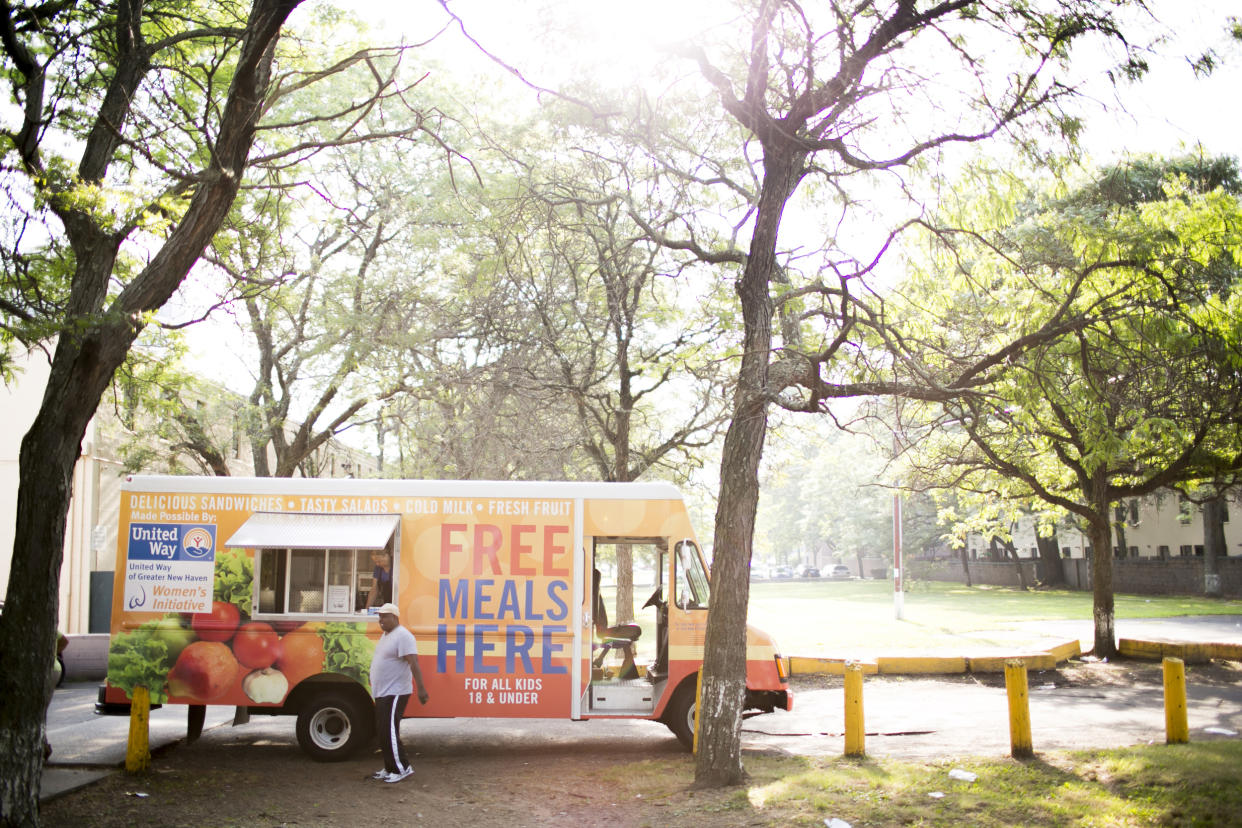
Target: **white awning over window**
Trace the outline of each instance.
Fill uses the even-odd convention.
[[[399,515],[356,514],[255,513],[224,543],[224,547],[315,549],[384,549],[396,530],[400,520]]]

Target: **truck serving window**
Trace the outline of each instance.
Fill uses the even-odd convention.
[[[259,586],[258,613],[338,614],[366,611],[366,600],[372,584],[373,567],[370,552],[365,550],[323,549],[256,549],[256,558]]]
[[[377,566],[387,563],[391,584],[395,584],[399,521],[397,515],[362,515],[283,513],[255,513],[225,542],[224,546],[249,548],[254,552],[257,589],[255,600],[258,614],[344,614],[365,613]],[[396,599],[393,594],[376,603]]]

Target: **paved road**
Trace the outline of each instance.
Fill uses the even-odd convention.
[[[863,695],[869,755],[917,758],[969,755],[1007,755],[1009,746],[1006,691],[967,679],[951,682],[911,678],[867,681]],[[1128,745],[1164,741],[1163,699],[1161,687],[1109,688],[1054,687],[1032,674],[1029,700],[1035,751]],[[424,720],[409,724],[422,750],[451,754],[479,750],[501,750],[515,746],[552,749],[585,741],[629,745],[653,752],[677,752],[678,745],[664,726],[646,721],[594,721],[590,722],[466,720]],[[129,719],[94,715],[95,682],[72,682],[55,692],[48,718],[53,753],[44,774],[42,794],[46,798],[91,781],[124,765]],[[807,683],[797,689],[795,710],[750,718],[743,727],[743,744],[747,749],[784,751],[805,755],[839,755],[843,749],[843,690]],[[1242,733],[1242,687],[1196,686],[1190,674],[1188,714],[1192,740],[1219,738],[1209,728]],[[1118,623],[1119,636],[1194,641],[1242,641],[1242,615],[1204,619],[1124,620]],[[292,717],[258,717],[240,728],[231,728],[232,707],[208,707],[203,740],[296,742]],[[152,711],[150,739],[153,750],[185,737],[186,708],[176,706]],[[1055,622],[1068,625],[1057,634],[1075,635],[1078,622]]]
[[[918,759],[1008,755],[1009,748],[1006,690],[970,681],[945,682],[932,679],[867,679],[864,686],[866,749],[869,756]],[[406,734],[417,743],[419,755],[448,757],[567,750],[637,753],[643,755],[677,754],[682,749],[668,730],[658,723],[630,720],[577,721],[454,719],[409,721]],[[1113,747],[1165,741],[1162,688],[1073,688],[1039,684],[1039,674],[1032,674],[1030,705],[1033,744],[1037,752],[1088,747]],[[54,752],[44,778],[44,798],[112,773],[123,762],[128,720],[114,717],[79,718],[90,688],[71,686],[56,692],[51,735]],[[843,753],[843,690],[816,686],[806,678],[797,689],[795,711],[752,717],[743,726],[744,749],[830,757]],[[1242,733],[1242,687],[1194,686],[1193,675],[1188,687],[1188,715],[1193,742]],[[202,744],[297,746],[291,717],[258,717],[242,727],[231,728],[231,708],[210,708]],[[152,745],[171,743],[184,736],[184,708],[153,712]]]
[[[864,683],[863,702],[868,755],[918,759],[987,755],[1006,756],[1010,750],[1007,695],[1003,686],[993,687],[971,681],[947,682],[924,679],[867,679]],[[1163,693],[1161,686],[1086,688],[1040,683],[1039,674],[1032,674],[1029,701],[1033,745],[1036,751],[1125,746],[1165,741]],[[805,690],[798,694],[795,713],[754,717],[743,725],[747,747],[775,749],[802,755],[839,755],[844,751],[843,691],[839,688]],[[1242,733],[1242,687],[1196,686],[1188,679],[1188,721],[1193,742]]]

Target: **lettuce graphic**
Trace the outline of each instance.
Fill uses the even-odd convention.
[[[110,641],[108,660],[108,680],[111,685],[121,688],[132,698],[134,689],[140,685],[148,688],[151,704],[161,704],[167,700],[166,680],[176,654],[170,652],[170,642],[161,629],[163,618],[141,624],[130,632],[117,633]]]
[[[215,580],[214,589],[214,599],[237,607],[242,616],[248,618],[251,614],[253,586],[253,559],[242,550],[224,549],[217,552],[214,571]]]
[[[365,634],[368,626],[364,623],[329,622],[320,632],[324,648],[324,670],[350,676],[358,681],[370,691],[369,676],[370,663],[376,644]]]

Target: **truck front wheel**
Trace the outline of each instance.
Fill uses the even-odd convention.
[[[317,694],[302,706],[297,718],[296,732],[300,747],[314,760],[324,762],[341,761],[346,759],[369,742],[373,728],[373,713],[369,706],[361,704],[359,700],[345,694],[332,692]]]
[[[663,721],[687,750],[693,750],[696,707],[696,683],[693,678],[685,680],[671,698],[663,716]]]

